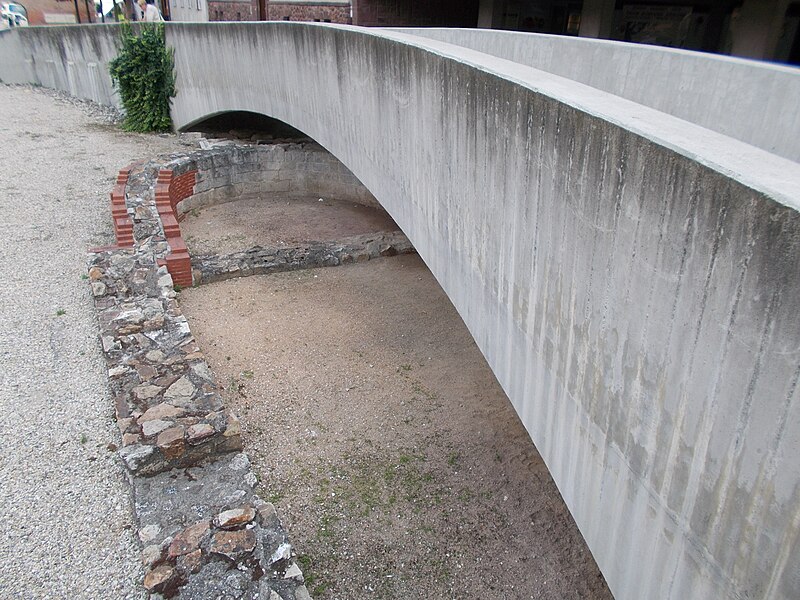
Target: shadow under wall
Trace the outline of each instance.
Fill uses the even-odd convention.
[[[199,132],[212,137],[227,137],[239,139],[255,139],[253,141],[275,139],[282,139],[296,141],[311,141],[310,137],[303,132],[282,121],[260,113],[245,111],[229,111],[210,116],[183,128],[184,132]]]

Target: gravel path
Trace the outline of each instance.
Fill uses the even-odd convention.
[[[145,595],[137,583],[142,577],[132,526],[130,496],[123,470],[108,444],[119,444],[99,341],[88,284],[84,280],[87,247],[113,243],[107,197],[118,169],[136,159],[183,148],[175,138],[126,134],[112,128],[103,112],[43,90],[0,85],[0,104],[4,117],[0,126],[0,360],[0,552],[0,598],[30,599],[61,598],[139,598]]]

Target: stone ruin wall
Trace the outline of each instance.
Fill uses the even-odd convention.
[[[233,201],[248,195],[279,193],[291,198],[315,195],[325,198],[345,199],[371,207],[380,207],[376,199],[350,171],[332,155],[315,143],[248,145],[227,145],[190,155],[185,159],[168,166],[178,175],[197,170],[193,193],[176,204],[176,211],[178,218],[190,211]]]

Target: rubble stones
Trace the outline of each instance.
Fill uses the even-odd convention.
[[[210,526],[209,521],[205,520],[188,527],[176,535],[170,545],[168,551],[168,556],[172,558],[191,553],[199,549],[201,543],[210,530]]]
[[[165,356],[164,353],[159,350],[153,350],[145,353],[145,359],[152,363],[159,363],[164,360]]]
[[[242,526],[251,522],[255,518],[256,514],[253,508],[249,506],[246,506],[241,508],[233,509],[221,512],[217,517],[215,521],[218,526],[224,529],[230,529]]]
[[[173,406],[167,403],[162,403],[146,410],[138,420],[139,424],[152,420],[172,419],[182,417],[186,411],[181,408]]]
[[[97,297],[105,295],[107,290],[106,286],[104,283],[97,281],[91,283],[91,287],[93,296]]]
[[[245,251],[221,255],[198,255],[191,258],[195,284],[216,282],[238,277],[321,267],[336,266],[350,262],[361,262],[384,256],[413,253],[415,250],[405,235],[398,231],[359,235],[333,242],[319,242],[289,247],[284,246],[269,248],[256,246]]]
[[[283,541],[275,550],[272,554],[269,561],[271,567],[272,566],[285,560],[288,560],[291,556],[291,545]]]
[[[109,371],[114,375],[110,384],[117,403],[118,421],[134,416],[139,427],[128,424],[121,428],[124,437],[121,455],[127,467],[134,472],[148,475],[167,469],[195,464],[219,453],[238,450],[241,446],[238,424],[228,432],[228,422],[236,423],[213,385],[213,377],[205,364],[184,318],[175,302],[172,287],[157,283],[171,281],[165,269],[157,264],[158,254],[151,239],[142,244],[137,240],[133,250],[102,252],[92,257],[92,272],[108,289],[106,296],[95,299]],[[178,419],[188,416],[202,416],[211,412],[218,414],[212,430],[202,426],[193,429],[189,440],[175,430]],[[205,383],[209,388],[202,391],[195,382]],[[146,425],[149,420],[165,422]],[[198,425],[202,418],[186,425]],[[191,363],[187,357],[194,353]],[[126,253],[121,259],[118,252]]]
[[[178,578],[177,573],[173,568],[167,565],[160,565],[146,574],[144,580],[144,587],[149,591],[161,592],[167,590],[170,586],[175,584]]]
[[[158,545],[149,545],[142,550],[141,557],[143,565],[148,568],[152,568],[155,564],[163,559],[163,549]]]
[[[133,388],[133,394],[137,400],[142,401],[151,399],[157,396],[162,390],[162,388],[158,386],[150,384],[142,384]]]
[[[238,418],[224,406],[213,376],[180,310],[167,269],[159,264],[168,251],[153,195],[153,184],[159,163],[139,165],[130,175],[126,191],[127,208],[134,221],[134,248],[102,251],[90,256],[89,273],[109,375],[109,383],[123,442],[118,454],[130,472],[145,569],[145,587],[157,598],[256,598],[260,589],[277,589],[282,600],[308,597],[305,588],[296,578],[283,579],[293,553],[273,506],[262,502],[253,492],[256,479],[245,454],[241,454],[241,433]],[[173,170],[189,170],[200,153],[186,157],[173,157]]]
[[[164,399],[174,405],[179,405],[188,403],[192,398],[196,390],[195,386],[191,382],[187,376],[184,376],[179,379],[168,388],[164,395]]]
[[[168,421],[160,420],[148,420],[143,423],[142,428],[142,435],[146,438],[152,437],[171,427],[173,423]]]
[[[206,423],[198,423],[200,424],[191,425],[187,430],[187,442],[191,444],[197,444],[201,443],[206,439],[207,439],[215,433],[214,427]]]
[[[142,466],[150,462],[150,460],[154,453],[154,447],[147,445],[136,444],[139,440],[139,435],[134,438],[128,437],[129,445],[125,444],[125,438],[123,441],[123,448],[118,452],[127,467],[132,473],[140,470]],[[136,434],[127,434],[131,436]]]
[[[184,440],[184,428],[180,426],[175,426],[164,431],[159,434],[156,441],[156,445],[162,452],[166,458],[171,459],[180,457],[183,453],[185,445]]]
[[[230,531],[221,531],[216,533],[213,538],[211,546],[211,552],[222,555],[233,561],[237,561],[245,555],[250,554],[255,548],[257,540],[254,530],[249,529],[244,530]]]
[[[289,568],[285,572],[284,579],[293,579],[300,582],[304,582],[304,578],[300,569],[296,563],[292,563]]]
[[[179,556],[176,562],[177,569],[186,576],[199,572],[202,566],[202,550],[198,549],[185,555]]]
[[[291,569],[292,551],[273,506],[258,498],[244,480],[250,472],[248,459],[243,453],[227,456],[201,467],[163,473],[145,478],[134,478],[134,493],[136,510],[142,526],[154,536],[147,544],[160,547],[164,552],[150,568],[165,564],[176,569],[181,578],[176,598],[216,598],[218,593],[231,598],[255,598],[260,590],[274,589],[286,600],[303,598],[302,583]],[[227,530],[220,528],[221,522],[228,523],[227,513],[233,518],[239,529]],[[244,576],[237,576],[235,590],[226,581],[232,571]],[[179,554],[197,545],[194,550]],[[290,579],[285,577],[289,569]]]

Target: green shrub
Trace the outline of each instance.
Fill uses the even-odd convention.
[[[124,130],[140,132],[161,131],[170,131],[172,127],[170,115],[170,100],[175,94],[174,62],[172,49],[166,48],[163,23],[142,23],[139,28],[139,35],[135,34],[128,23],[122,23],[122,45],[118,56],[109,63],[111,78],[119,92],[126,115],[123,124]]]

